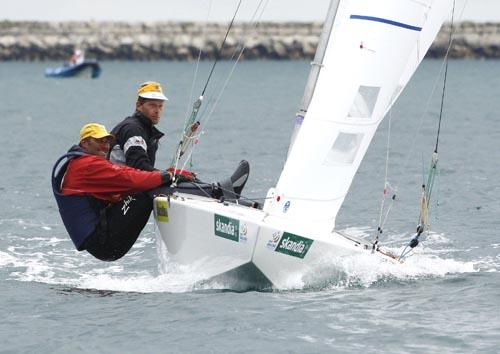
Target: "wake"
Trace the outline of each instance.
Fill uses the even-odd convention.
[[[177,293],[212,290],[232,290],[241,291],[241,288],[235,289],[233,284],[222,281],[205,281],[205,270],[198,265],[182,266],[163,258],[158,265],[158,255],[156,255],[154,234],[149,234],[141,237],[131,253],[122,261],[111,263],[102,263],[85,254],[74,251],[68,238],[53,236],[48,239],[42,237],[33,238],[15,237],[15,245],[8,246],[6,250],[0,252],[0,270],[4,275],[4,279],[31,282],[37,282],[81,289],[89,289],[124,292],[154,293],[158,292]],[[463,260],[467,251],[454,248],[449,239],[444,235],[435,233],[429,236],[402,264],[366,254],[339,258],[324,256],[303,273],[292,273],[288,275],[286,290],[293,291],[305,291],[329,289],[367,288],[384,284],[411,282],[423,279],[443,277],[456,274],[480,272],[497,272],[500,268],[500,257],[487,256],[472,260]],[[402,240],[407,240],[407,235],[388,235],[389,247],[384,248],[396,254],[401,251]],[[344,230],[356,236],[367,236],[366,228]],[[498,249],[500,245],[491,245]]]

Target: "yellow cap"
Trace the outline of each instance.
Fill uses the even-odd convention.
[[[149,82],[142,83],[139,88],[137,92],[138,97],[141,97],[146,99],[167,100],[168,100],[166,96],[163,93],[161,85],[159,83],[151,81],[147,81]]]
[[[106,130],[105,126],[97,123],[91,123],[83,126],[80,131],[80,141],[90,137],[97,139],[103,138],[106,137],[114,137]]]

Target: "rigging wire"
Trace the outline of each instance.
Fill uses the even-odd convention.
[[[180,159],[184,154],[185,152],[195,140],[193,138],[201,122],[195,120],[202,104],[205,91],[207,88],[215,68],[228,36],[233,26],[236,17],[239,11],[242,1],[243,0],[239,0],[238,4],[220,47],[216,55],[215,60],[201,94],[199,98],[194,102],[191,114],[187,118],[184,127],[182,140],[180,141],[171,164],[171,169],[174,176],[174,184],[177,174],[184,172],[177,169]],[[184,164],[185,166],[191,155],[189,157]]]
[[[383,227],[382,223],[385,203],[389,191],[388,176],[389,165],[390,145],[391,129],[392,115],[392,111],[390,109],[389,114],[388,130],[387,137],[386,158],[385,165],[384,186],[380,209],[379,220],[377,231],[375,238],[373,242],[372,251],[374,251],[378,248],[379,238],[383,231]]]
[[[185,132],[188,125],[189,120],[193,117],[193,111],[197,111],[198,101],[201,106],[201,100],[196,101],[191,108],[191,104],[194,100],[194,90],[198,75],[199,68],[201,60],[201,55],[203,51],[203,44],[206,38],[206,30],[207,26],[205,25],[202,29],[202,41],[200,45],[193,78],[190,91],[188,104],[187,105],[184,122],[183,140],[186,138]],[[208,24],[210,18],[213,0],[209,0],[209,4],[206,18],[205,23]],[[175,159],[175,163],[173,171],[175,177],[177,169],[178,160],[180,157],[182,150],[178,149],[179,151]],[[192,109],[192,113],[190,115],[190,109]]]
[[[242,0],[239,0],[239,2],[233,16],[231,21],[227,29],[226,33],[219,49],[215,56],[215,60],[211,69],[208,77],[202,92],[201,96],[204,96],[206,90],[215,68],[221,56],[222,51],[225,44],[228,36],[233,26],[234,22],[234,21],[239,10],[242,2]]]
[[[201,60],[201,55],[203,51],[203,44],[206,38],[206,30],[207,26],[205,25],[202,29],[202,41],[199,48],[194,74],[190,91],[189,98],[186,111],[184,125],[186,125],[190,117],[191,102],[195,101],[194,100],[194,90],[198,75],[199,67]],[[206,18],[205,23],[208,24],[210,18],[213,0],[209,0],[209,4]]]
[[[413,139],[401,169],[403,172],[410,160],[410,156],[412,153],[416,144],[417,136],[419,135],[423,125],[423,118],[428,114],[431,100],[436,90],[440,77],[445,69],[443,89],[441,100],[441,107],[439,121],[439,125],[437,135],[435,152],[437,150],[439,142],[439,137],[441,125],[443,108],[444,106],[444,93],[446,89],[446,76],[447,78],[449,56],[452,45],[455,38],[453,25],[456,5],[456,0],[453,1],[452,17],[450,31],[450,36],[447,50],[443,62],[434,82],[433,87],[429,95],[423,112],[419,120],[419,124],[416,131],[416,134],[413,134]],[[392,195],[391,202],[388,207],[382,222],[381,223],[379,218],[379,224],[376,237],[373,245],[375,250],[378,237],[383,231],[383,226],[386,222],[396,199],[401,181],[399,181],[394,188],[394,194]],[[384,194],[380,214],[382,214],[382,210],[385,202],[386,197],[385,188],[387,188],[387,176],[384,185]],[[462,18],[467,2],[466,0],[460,12],[460,18]],[[434,155],[435,153],[437,158],[436,152],[433,154],[433,162],[431,165],[431,169],[436,167],[437,161],[434,161]],[[434,182],[434,177],[428,181],[432,185]],[[417,58],[419,57],[419,53],[417,53]],[[393,98],[395,100],[398,95]],[[386,167],[386,174],[387,172],[387,165]],[[431,175],[434,176],[435,172]]]
[[[440,81],[441,76],[442,77],[446,62],[448,59],[451,47],[455,37],[453,32],[450,32],[450,36],[452,36],[452,40],[449,45],[445,54],[442,64],[434,82],[434,83],[426,101],[425,108],[420,116],[419,120],[419,124],[416,129],[411,142],[410,147],[405,155],[405,158],[401,168],[400,169],[400,176],[405,171],[410,160],[410,157],[415,149],[417,139],[420,135],[422,129],[424,117],[428,115],[429,111],[430,103],[437,89],[437,86]],[[466,1],[463,6],[461,10],[459,18],[463,18],[463,14],[465,10],[468,1]],[[396,188],[397,190],[401,182],[396,183]]]
[[[209,103],[212,103],[211,109],[208,113],[205,119],[205,115],[208,109],[209,105],[206,105],[202,114],[203,125],[203,126],[207,126],[208,123],[220,101],[225,90],[229,82],[233,75],[237,65],[242,57],[243,53],[246,48],[246,44],[242,44],[240,48],[236,46],[229,60],[233,60],[237,53],[238,53],[237,57],[228,74],[213,104],[211,100],[213,96],[213,94],[209,100]],[[251,19],[249,28],[254,29],[257,27],[260,20],[269,1],[270,0],[260,0],[259,4],[253,14]],[[188,154],[181,169],[184,169],[191,157],[195,149],[196,145],[194,145],[191,150]],[[191,138],[195,140],[199,138],[204,132],[203,130],[192,137]],[[246,34],[245,32],[243,36]],[[218,85],[220,85],[220,81]]]
[[[437,153],[438,151],[439,140],[441,128],[442,121],[443,111],[445,96],[448,72],[449,60],[448,54],[451,48],[453,39],[452,33],[453,33],[454,18],[455,4],[455,0],[454,1],[453,10],[452,14],[452,18],[450,26],[450,35],[445,64],[445,70],[443,86],[442,93],[440,111],[438,127],[437,135],[436,140],[436,144],[434,152]]]
[[[455,39],[455,34],[452,28],[450,28],[450,34],[451,40],[448,47],[439,71],[434,82],[432,89],[429,94],[426,103],[425,108],[422,113],[419,120],[419,124],[413,137],[412,141],[409,148],[400,171],[400,176],[405,171],[410,160],[410,157],[414,150],[418,136],[419,136],[422,129],[424,117],[428,115],[429,111],[430,103],[437,89],[437,87],[441,77],[443,76],[443,72],[448,59],[453,42]],[[465,10],[468,0],[466,0],[462,7],[459,17],[461,19]],[[452,17],[454,16],[455,10],[455,0],[454,1]],[[401,182],[397,182],[396,188],[397,190]]]
[[[436,143],[434,151],[432,155],[431,164],[428,174],[427,181],[424,180],[422,185],[420,209],[419,222],[417,226],[416,233],[403,250],[398,259],[401,260],[409,254],[419,243],[420,237],[425,231],[429,232],[429,212],[430,200],[437,170],[438,156],[438,148],[441,129],[445,97],[449,60],[449,53],[451,49],[453,41],[454,22],[455,8],[456,0],[454,0],[453,3],[452,16],[450,26],[450,36],[447,50],[445,58],[445,70],[443,82],[443,88],[441,98],[440,112],[436,137]]]
[[[243,44],[239,52],[237,57],[230,70],[228,75],[224,81],[222,88],[216,98],[214,102],[210,111],[209,112],[205,121],[205,126],[212,116],[229,82],[233,75],[237,65],[239,62],[242,56],[245,49],[246,49],[246,45]],[[238,51],[236,47],[235,50],[232,55],[231,60],[232,60]],[[261,0],[259,4],[259,7],[261,3],[262,5],[263,0]],[[266,0],[266,6],[269,0]],[[260,15],[261,17],[263,12],[262,11]],[[254,28],[258,27],[255,24]],[[255,12],[254,15],[255,17]]]
[[[257,28],[264,11],[268,4],[269,0],[260,0],[249,22],[250,24],[243,32],[241,36],[245,37],[250,30]],[[210,103],[217,105],[218,101],[216,100],[214,101],[214,97],[216,96],[216,92],[220,91],[224,80],[224,76],[221,76],[215,86],[216,87],[211,94],[207,100],[208,104],[204,106],[201,116],[205,116],[209,108]],[[239,49],[238,45],[241,45],[242,41],[242,39],[235,47],[231,55],[227,61],[232,61],[236,56],[237,52],[241,53],[237,56],[237,61],[233,64],[233,67],[237,65],[240,58],[246,46],[243,44],[241,49]],[[230,70],[234,72],[234,69]]]

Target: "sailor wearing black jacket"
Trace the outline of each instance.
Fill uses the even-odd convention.
[[[110,152],[110,160],[115,163],[124,164],[142,170],[150,171],[155,170],[154,164],[159,140],[164,134],[158,130],[155,126],[160,120],[166,98],[159,83],[155,82],[145,82],[139,87],[137,94],[136,111],[132,116],[126,118],[111,131],[117,141]],[[204,183],[193,177],[177,176],[176,181],[176,189],[186,193],[212,197],[218,199],[223,196],[229,200],[238,199],[249,175],[249,162],[242,160],[231,177],[223,181],[215,183]]]
[[[164,95],[160,84],[155,82],[145,82],[139,88],[137,93],[136,112],[131,116],[126,118],[113,129],[111,133],[116,137],[116,143],[113,147],[110,154],[110,160],[115,163],[124,164],[139,169],[148,171],[155,170],[154,164],[159,140],[164,134],[154,126],[159,123],[164,107],[164,103],[167,99]]]

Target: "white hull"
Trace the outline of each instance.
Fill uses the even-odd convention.
[[[370,257],[395,261],[380,252],[372,252],[372,244],[334,232],[335,219],[378,126],[420,63],[452,7],[452,0],[345,0],[332,0],[302,103],[295,121],[296,125],[290,149],[282,172],[275,187],[271,188],[262,211],[232,204],[220,204],[216,200],[185,195],[171,197],[169,208],[164,198],[156,198],[155,203],[156,217],[160,233],[161,259],[168,258],[182,265],[200,265],[205,279],[231,273],[242,279],[243,269],[253,273],[253,279],[264,278],[276,288],[288,288],[299,281],[306,283],[307,277],[328,260],[365,254]],[[168,210],[169,218],[162,217]]]
[[[334,232],[324,235],[306,235],[297,233],[269,217],[265,211],[228,203],[220,203],[213,199],[189,195],[175,195],[169,198],[161,197],[155,198],[155,219],[158,226],[159,254],[161,260],[167,259],[174,264],[196,267],[202,280],[229,277],[236,287],[257,288],[268,285],[278,289],[287,289],[300,282],[307,283],[308,276],[324,263],[325,259],[365,254],[382,259],[394,260],[378,252],[372,253],[370,243]],[[163,272],[169,266],[168,262],[162,264]]]

